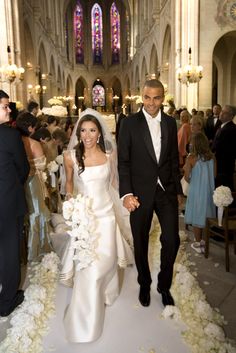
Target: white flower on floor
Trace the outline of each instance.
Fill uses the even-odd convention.
[[[53,252],[50,253],[46,255],[48,256],[44,256],[41,263],[42,267],[46,269],[47,270],[51,271],[52,273],[56,273],[58,272],[58,268],[60,261],[60,260],[57,255]]]
[[[76,270],[81,270],[87,267],[94,261],[96,257],[96,253],[95,251],[97,243],[96,224],[96,220],[93,214],[91,207],[92,203],[92,199],[82,195],[78,195],[76,198],[71,198],[70,200],[63,202],[63,215],[67,224],[72,228],[68,232],[71,238],[70,248],[74,248],[74,254],[73,259],[75,262]]]
[[[217,325],[211,322],[205,327],[204,331],[207,335],[213,338],[223,342],[225,339],[225,335],[223,329]]]
[[[7,331],[7,335],[0,345],[0,353],[42,353],[42,337],[47,331],[47,322],[50,316],[54,313],[55,299],[55,294],[58,278],[58,268],[59,260],[56,254],[51,253],[44,256],[41,263],[32,265],[32,270],[34,274],[30,279],[30,285],[25,291],[25,298],[23,302],[13,313],[10,322],[11,327]]]
[[[174,270],[173,283],[171,289],[176,305],[175,307],[168,306],[163,310],[162,317],[167,318],[172,318],[176,320],[182,319],[182,320],[188,328],[182,333],[184,338],[191,348],[191,353],[236,353],[236,349],[233,346],[230,340],[226,338],[222,327],[225,323],[224,319],[217,310],[211,308],[211,306],[207,303],[206,298],[195,277],[190,272],[190,265],[193,265],[188,260],[186,249],[183,242],[181,243],[175,263]],[[160,228],[157,224],[150,235],[149,263],[159,268],[160,262],[160,240],[159,242]],[[174,308],[178,308],[177,312]]]
[[[171,318],[177,320],[177,321],[181,319],[181,314],[179,309],[175,306],[167,305],[164,309],[161,315],[162,317],[166,319],[167,318]]]

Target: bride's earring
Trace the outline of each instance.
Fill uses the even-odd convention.
[[[100,139],[100,135],[99,137],[98,135],[97,144],[99,144]]]

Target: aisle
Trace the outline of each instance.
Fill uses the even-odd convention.
[[[56,316],[51,319],[50,326],[50,333],[44,339],[43,345],[45,353],[53,352],[60,353],[144,353],[189,353],[190,349],[186,345],[181,337],[181,331],[185,326],[179,322],[173,320],[160,318],[163,308],[160,295],[154,290],[155,284],[154,282],[151,294],[151,305],[147,308],[142,307],[139,303],[137,298],[138,292],[138,286],[136,282],[136,270],[134,266],[126,269],[121,293],[113,306],[106,308],[106,312],[104,329],[102,337],[94,343],[72,344],[65,341],[62,319],[64,311],[67,303],[69,302],[70,290],[62,285],[58,286],[56,301]]]

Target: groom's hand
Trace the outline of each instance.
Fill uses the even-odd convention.
[[[138,200],[138,197],[133,195],[128,195],[124,197],[123,202],[123,206],[130,212],[134,211],[134,210],[140,206],[140,204]]]

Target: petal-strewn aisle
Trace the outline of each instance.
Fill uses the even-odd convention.
[[[181,331],[185,326],[170,319],[164,319],[160,317],[163,309],[160,296],[154,289],[155,285],[153,285],[151,296],[151,306],[146,308],[140,306],[137,298],[138,292],[138,287],[136,283],[136,270],[134,267],[126,269],[121,293],[114,304],[106,309],[105,323],[102,337],[95,342],[86,344],[71,344],[65,341],[62,319],[66,304],[69,300],[69,290],[59,284],[56,301],[56,316],[51,321],[50,325],[51,329],[49,334],[44,340],[44,349],[45,353],[53,352],[60,353],[70,353],[74,352],[87,353],[174,353],[189,353],[190,349],[186,345],[181,337]]]

